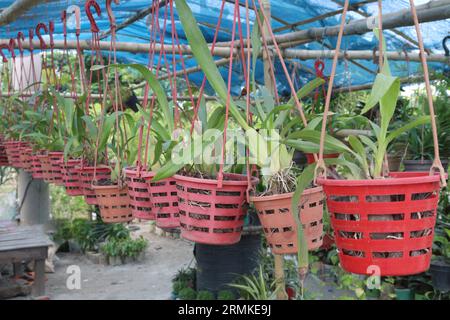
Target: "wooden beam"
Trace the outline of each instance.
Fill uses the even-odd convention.
[[[31,8],[39,4],[44,3],[49,1],[47,0],[18,0],[13,2],[10,6],[3,10],[0,14],[0,27],[11,23],[21,16],[25,12]]]

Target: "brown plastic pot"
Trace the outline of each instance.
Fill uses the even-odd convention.
[[[94,172],[96,180],[110,179],[111,175],[111,169],[106,166],[97,166],[97,168],[89,166],[90,167],[84,167],[80,166],[75,168],[79,174],[80,186],[83,192],[86,203],[90,205],[96,205],[98,204],[95,192],[92,188],[92,185],[94,181]]]
[[[250,198],[256,209],[269,246],[274,254],[294,254],[298,252],[297,231],[297,226],[291,210],[293,193],[259,197],[254,196]],[[316,187],[304,191],[299,204],[299,213],[305,236],[307,240],[309,250],[313,250],[319,248],[323,242],[323,212],[324,196],[322,187]]]
[[[95,186],[91,186],[95,193],[97,202],[99,208],[101,217],[104,223],[115,223],[128,222],[132,220],[133,216],[131,210],[129,206],[129,199],[126,185],[120,188],[118,185],[102,186]]]
[[[429,171],[432,165],[433,161],[431,160],[404,160],[403,162],[405,169],[405,171],[410,172],[424,172]],[[445,170],[446,169],[447,169],[449,163],[448,160],[443,160],[442,158],[441,162]]]

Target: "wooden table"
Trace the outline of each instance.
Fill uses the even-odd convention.
[[[52,244],[40,226],[19,226],[9,223],[0,223],[0,264],[13,263],[15,268],[15,272],[17,273],[20,266],[23,262],[30,261],[34,261],[34,268],[35,276],[31,295],[36,297],[45,295],[45,263],[48,253],[48,246]]]

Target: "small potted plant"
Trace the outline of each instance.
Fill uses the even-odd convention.
[[[435,249],[435,254],[432,260],[430,270],[432,277],[433,286],[437,289],[442,292],[450,292],[450,228],[448,224],[443,224],[437,229],[435,239],[436,244]]]

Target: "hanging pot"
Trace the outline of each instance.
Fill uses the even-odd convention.
[[[39,159],[39,154],[37,153],[33,153],[31,157],[31,171],[33,179],[43,179],[43,172],[40,160]]]
[[[57,186],[64,186],[62,170],[60,165],[62,160],[64,159],[64,153],[62,152],[49,152],[48,154],[49,162],[50,162],[53,181]]]
[[[434,287],[435,288],[442,292],[450,292],[450,264],[444,262],[446,261],[437,260],[431,262],[431,266],[430,269],[432,278],[432,282]]]
[[[155,216],[156,224],[159,228],[168,229],[177,228],[180,226],[178,202],[178,196],[176,182],[174,178],[169,178],[156,182],[151,181],[154,175],[154,172],[146,178],[148,184],[150,197],[150,201],[152,205],[152,214]]]
[[[316,162],[314,158],[314,154],[308,153],[306,153],[307,162],[308,164],[312,164]],[[335,153],[333,154],[324,154],[323,157],[325,159],[338,158],[340,154],[339,153]]]
[[[4,146],[5,140],[4,142],[2,135],[0,138],[0,166],[9,166],[8,156],[7,155],[5,145]]]
[[[108,185],[104,186],[98,185],[94,185],[92,188],[95,194],[97,203],[99,207],[101,217],[103,222],[108,223],[115,223],[128,222],[132,220],[133,218],[131,210],[129,206],[129,199],[126,185],[120,188],[118,185]]]
[[[298,252],[297,230],[297,226],[291,210],[291,206],[293,193],[275,195],[249,198],[256,208],[268,244],[274,254],[294,254]],[[300,210],[299,215],[304,229],[304,233],[307,240],[309,250],[313,250],[318,248],[322,245],[323,239],[323,213],[324,195],[321,187],[306,189],[301,198],[299,205]]]
[[[247,177],[243,175],[231,174],[224,174],[223,187],[218,189],[218,181],[210,179],[202,179],[178,175],[175,176],[178,191],[181,232],[181,237],[198,243],[218,245],[227,245],[234,244],[240,241],[245,216],[247,212],[246,196],[246,192],[248,185]]]
[[[54,181],[52,171],[52,166],[49,158],[48,151],[44,151],[44,153],[38,154],[38,158],[41,164],[42,174],[43,180],[48,183],[53,183]]]
[[[21,148],[21,152],[20,157],[21,165],[24,171],[31,173],[32,173],[32,155],[33,151],[32,147],[28,146]]]
[[[20,159],[21,151],[22,146],[26,146],[26,144],[27,143],[19,141],[13,140],[12,141],[8,141],[4,143],[9,164],[13,167],[16,168],[22,168],[22,164]]]
[[[387,179],[369,180],[336,180],[319,178],[318,183],[323,186],[327,199],[327,208],[330,214],[341,265],[346,271],[358,274],[372,274],[378,267],[381,276],[391,276],[410,275],[424,272],[429,268],[440,187],[440,179],[439,175],[430,176],[428,172],[414,173],[407,173],[391,173],[391,177]]]
[[[433,161],[429,160],[404,160],[403,162],[405,169],[405,171],[412,172],[422,172],[429,171],[433,163]],[[446,169],[448,166],[448,160],[441,160],[442,166]]]
[[[96,205],[98,204],[94,190],[92,188],[92,184],[94,180],[94,172],[96,172],[96,180],[110,179],[111,175],[111,169],[106,166],[98,166],[97,168],[93,167],[83,167],[79,166],[81,167],[76,167],[76,171],[78,172],[79,176],[80,186],[83,192],[84,197],[87,204],[92,205]]]
[[[130,205],[131,210],[134,218],[144,220],[155,220],[155,215],[152,211],[152,204],[150,198],[149,185],[146,180],[151,178],[155,175],[142,169],[139,173],[136,167],[131,168],[125,168],[124,171],[128,188],[128,193]]]
[[[63,185],[65,186],[66,192],[69,196],[83,196],[84,194],[80,184],[79,171],[75,168],[82,165],[82,159],[70,159],[65,162],[63,158],[60,162],[60,165],[63,178]]]

